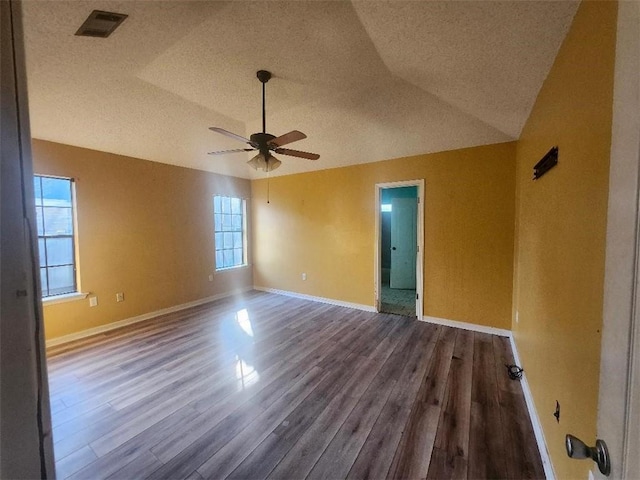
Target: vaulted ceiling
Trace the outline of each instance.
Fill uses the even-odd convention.
[[[269,69],[274,76],[267,86],[267,131],[277,136],[297,128],[309,136],[290,147],[321,154],[317,162],[279,155],[283,163],[273,176],[513,140],[518,137],[578,6],[576,1],[242,1],[53,1],[25,0],[24,22],[32,137],[246,178],[264,176],[245,165],[251,154],[208,156],[208,151],[242,147],[240,143],[207,130],[214,125],[246,136],[261,130],[261,86],[255,75],[258,69]],[[129,14],[123,24],[107,40],[73,35],[93,9]]]

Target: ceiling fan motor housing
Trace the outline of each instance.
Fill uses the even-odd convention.
[[[265,145],[270,141],[276,138],[274,135],[266,133],[255,133],[250,136],[250,141],[259,145],[263,144]]]
[[[266,133],[255,133],[250,136],[250,144],[255,148],[259,149],[263,153],[268,153],[270,149],[268,142],[276,138],[274,135]]]

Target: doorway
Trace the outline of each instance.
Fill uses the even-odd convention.
[[[376,255],[375,259],[376,283],[376,309],[380,312],[422,318],[422,230],[423,180],[376,184]]]

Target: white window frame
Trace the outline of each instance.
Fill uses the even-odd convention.
[[[72,245],[73,251],[72,255],[73,261],[74,290],[69,292],[44,296],[41,297],[43,304],[54,304],[79,299],[86,298],[87,294],[80,292],[79,259],[78,257],[77,214],[77,207],[75,181],[74,178],[52,175],[34,173],[34,178],[51,178],[69,181],[70,185],[71,201],[71,215],[72,231],[71,235],[63,235],[72,237]],[[38,243],[41,238],[45,236],[37,235]],[[39,257],[38,259],[38,265],[40,264]],[[40,257],[41,252],[37,253]],[[46,268],[50,268],[47,264]],[[41,207],[36,206],[36,209]],[[39,272],[41,267],[38,267]],[[47,291],[49,290],[47,284]]]
[[[247,200],[239,196],[220,194],[214,194],[212,199],[213,213],[213,218],[214,224],[213,228],[214,264],[214,270],[216,273],[228,271],[246,267],[248,264],[248,249],[247,226]],[[238,232],[238,230],[216,230],[215,218],[217,214],[225,214],[222,212],[217,212],[215,206],[215,197],[234,199],[240,200],[242,213],[242,263],[238,265],[234,265],[226,267],[218,267],[217,256],[217,251],[232,250],[232,249],[217,248],[216,239],[216,234],[221,233]]]

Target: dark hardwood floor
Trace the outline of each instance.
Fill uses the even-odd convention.
[[[545,478],[520,384],[508,378],[505,364],[513,363],[509,339],[424,323],[404,317],[371,313],[254,291],[241,298],[227,299],[165,316],[49,350],[48,356],[57,478],[87,479],[202,478],[266,479],[417,478],[522,479]]]

